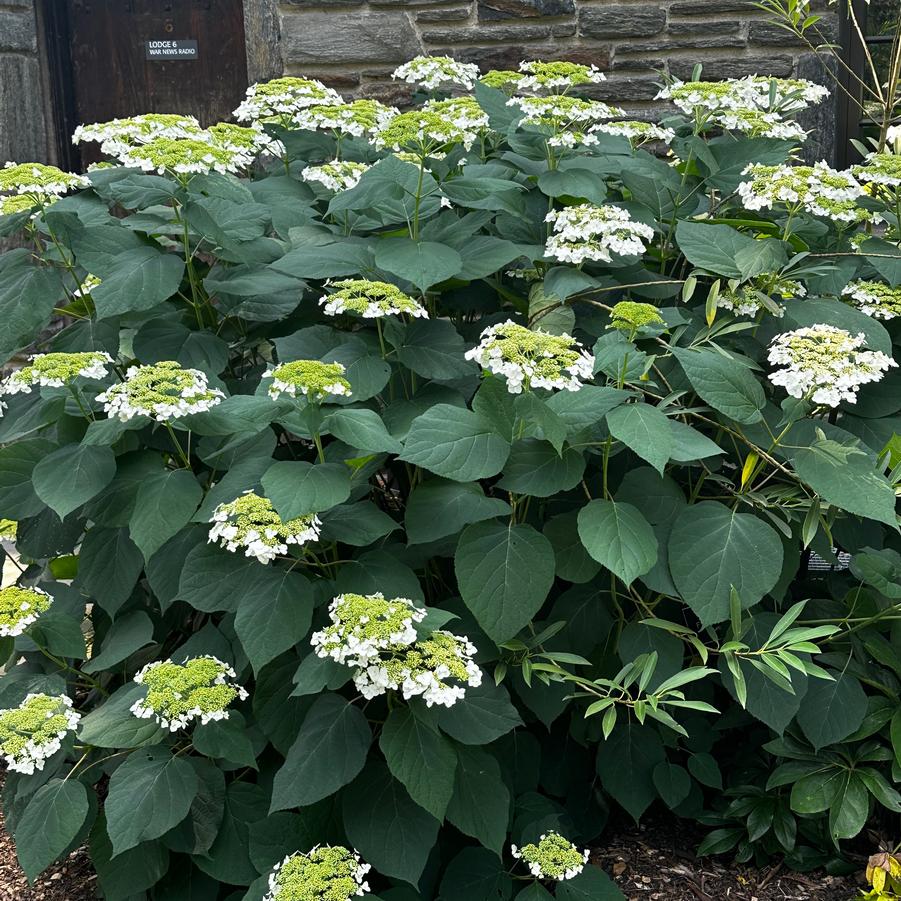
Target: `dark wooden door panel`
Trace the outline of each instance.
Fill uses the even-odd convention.
[[[68,6],[75,115],[79,122],[96,122],[148,112],[193,114],[205,125],[228,118],[242,97],[247,84],[246,61],[242,0],[64,0]],[[197,40],[197,59],[146,59],[146,42],[158,40]],[[88,144],[84,156],[93,158]]]

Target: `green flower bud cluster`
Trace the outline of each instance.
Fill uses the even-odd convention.
[[[269,890],[262,901],[348,901],[369,891],[365,877],[371,868],[369,864],[362,863],[359,854],[341,846],[317,846],[307,853],[296,853],[287,857],[270,872],[268,883]]]
[[[447,120],[452,121],[460,128],[468,132],[481,133],[489,129],[489,119],[488,115],[474,98],[469,96],[462,96],[439,100],[430,100],[422,108],[425,112],[438,114]]]
[[[290,76],[286,76],[251,85],[247,90],[245,98],[233,113],[238,121],[255,121],[274,116],[277,122],[281,116],[288,117],[309,106],[342,103],[342,98],[338,93],[316,80]]]
[[[851,303],[867,315],[877,319],[888,320],[901,316],[901,287],[892,287],[882,282],[867,280],[858,280],[848,284],[842,291],[842,296],[850,299]]]
[[[12,215],[23,212],[35,210],[38,205],[37,200],[33,197],[26,194],[15,194],[0,197],[0,215]]]
[[[413,601],[405,598],[386,599],[383,594],[363,595],[348,593],[334,597],[329,607],[330,625],[312,635],[311,643],[318,657],[329,658],[349,666],[364,666],[377,659],[382,650],[409,645],[416,641],[417,635],[414,625],[425,618],[425,611],[416,607]]]
[[[298,360],[281,364],[264,373],[263,378],[272,378],[272,383],[268,391],[270,397],[275,401],[283,392],[291,397],[304,396],[315,402],[321,402],[330,395],[343,396],[351,396],[351,384],[344,376],[345,368],[341,363],[329,363],[317,360]]]
[[[23,702],[16,708],[0,710],[0,753],[11,770],[31,776],[37,770],[43,770],[46,760],[61,749],[63,739],[78,726],[80,715],[72,710],[72,700],[65,695],[54,696],[39,693],[27,695]]]
[[[400,692],[405,700],[421,696],[428,706],[439,704],[449,707],[465,696],[465,686],[476,687],[481,684],[482,672],[472,659],[477,651],[467,638],[436,629],[420,639],[414,625],[424,620],[426,612],[406,598],[385,599],[381,592],[373,595],[346,594],[334,598],[329,608],[330,625],[312,636],[311,643],[317,655],[354,668],[354,684],[367,700],[391,690]]]
[[[15,637],[20,635],[44,613],[50,608],[53,602],[53,596],[40,589],[13,585],[0,589],[0,637]],[[10,520],[1,520],[0,525],[5,522]]]
[[[109,354],[101,351],[38,354],[32,356],[29,363],[14,372],[0,384],[0,394],[30,393],[33,385],[48,387],[61,387],[70,384],[80,377],[98,380],[108,376],[108,367],[113,361]]]
[[[40,163],[28,163],[16,164],[8,161],[0,171],[0,194],[13,194],[26,195],[38,202],[43,203],[54,200],[72,190],[87,186],[89,182],[86,177],[62,171],[57,167]]]
[[[467,90],[471,90],[479,76],[478,65],[463,63],[446,56],[417,56],[412,60],[400,66],[393,72],[392,77],[431,90],[453,87],[461,87]]]
[[[388,148],[398,151],[411,151],[422,157],[443,151],[456,144],[461,144],[468,150],[477,139],[477,132],[466,128],[465,124],[458,123],[452,117],[437,111],[423,108],[400,113],[392,118],[387,124],[375,133],[374,140],[377,147]]]
[[[379,318],[384,316],[405,314],[414,317],[428,318],[428,313],[420,303],[403,292],[395,285],[383,282],[358,279],[350,279],[331,283],[337,290],[321,298],[319,302],[327,315],[334,316],[343,313],[353,313],[366,318]]]
[[[223,392],[216,388],[210,388],[205,374],[198,370],[181,367],[179,363],[172,361],[164,361],[159,363],[128,368],[125,381],[112,386],[105,392],[97,396],[96,400],[103,403],[105,411],[125,422],[137,416],[147,416],[160,422],[194,413],[203,412],[220,403],[224,396]]]
[[[143,144],[112,149],[112,153],[122,165],[162,174],[167,172],[179,175],[188,174],[237,173],[251,165],[255,154],[245,149],[232,146],[218,146],[200,136],[184,138],[157,137]]]
[[[549,879],[561,881],[573,878],[581,873],[590,856],[588,850],[581,851],[572,843],[559,834],[553,831],[541,836],[538,844],[530,843],[519,849],[515,844],[510,848],[514,858],[521,859],[528,865],[531,874],[539,879]]]
[[[651,142],[671,143],[675,137],[675,130],[652,123],[638,120],[622,120],[615,122],[600,123],[592,128],[593,133],[603,133],[621,136],[628,138],[633,148]]]
[[[521,75],[517,86],[520,90],[551,91],[588,84],[602,82],[606,77],[593,65],[589,66],[565,61],[536,61],[522,61],[519,67]]]
[[[186,727],[197,718],[203,724],[213,721],[228,719],[228,706],[237,699],[244,700],[249,696],[246,690],[235,682],[236,674],[231,667],[211,655],[186,659],[181,665],[170,660],[151,662],[134,677],[134,682],[147,686],[147,696],[138,700],[129,708],[135,716],[142,719],[154,719],[163,727],[173,732]]]
[[[901,156],[886,152],[868,154],[864,164],[852,167],[852,173],[861,181],[893,188],[901,187]]]
[[[611,327],[621,331],[633,333],[647,326],[654,325],[660,325],[665,326],[665,321],[660,314],[658,308],[650,304],[630,301],[619,301],[611,310]]]
[[[594,358],[570,335],[555,335],[539,330],[532,330],[510,321],[488,327],[482,333],[480,343],[465,354],[466,359],[474,360],[485,370],[505,377],[508,391],[512,394],[521,393],[523,389],[546,388],[552,390],[563,389],[573,391],[580,390],[584,381],[593,377]]]
[[[278,516],[270,500],[248,490],[234,501],[217,506],[210,520],[213,525],[209,533],[209,542],[219,541],[221,545],[232,552],[244,547],[245,556],[251,556],[265,564],[288,552],[288,545],[293,544],[301,545],[318,539],[322,523],[317,516],[312,514],[285,522]]]
[[[158,137],[179,138],[194,137],[203,130],[195,117],[177,114],[149,113],[127,118],[118,118],[105,122],[79,125],[73,134],[72,141],[76,145],[82,142],[96,142],[104,145],[104,152],[109,152],[118,147],[144,143]]]
[[[523,74],[514,70],[497,70],[493,69],[480,76],[479,81],[486,86],[511,93],[518,89]]]
[[[371,698],[383,694],[387,690],[400,691],[405,700],[421,696],[429,708],[435,704],[451,707],[465,696],[465,687],[479,687],[483,674],[473,659],[478,650],[467,638],[441,630],[436,630],[409,646],[389,648],[378,660],[358,669],[354,676],[354,684],[364,697]]]
[[[319,105],[307,107],[297,112],[294,117],[294,124],[300,128],[313,131],[330,131],[338,134],[358,137],[375,132],[398,114],[398,110],[371,99],[360,99],[348,103]]]

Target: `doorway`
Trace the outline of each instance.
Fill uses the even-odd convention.
[[[229,118],[243,96],[248,83],[243,0],[43,0],[42,19],[58,154],[61,166],[77,172],[99,158],[97,144],[71,145],[69,138],[77,125],[150,112],[192,114],[205,126]]]

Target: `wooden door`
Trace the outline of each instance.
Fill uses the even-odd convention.
[[[247,71],[242,0],[62,0],[67,8],[71,73],[71,111],[70,134],[76,124],[101,121],[148,112],[193,114],[204,125],[230,119],[247,86]],[[96,145],[87,144],[76,150],[75,164],[85,165],[98,157]]]

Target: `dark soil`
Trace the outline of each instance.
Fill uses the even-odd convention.
[[[702,835],[678,821],[667,820],[662,822],[652,821],[647,825],[612,830],[609,842],[594,852],[593,859],[611,874],[628,901],[768,901],[853,901],[861,896],[862,878],[831,876],[819,871],[801,874],[790,871],[778,863],[762,869],[736,863],[728,856],[698,859],[694,852]],[[865,866],[864,860],[861,866],[861,877]]]
[[[829,876],[822,873],[797,874],[787,871],[778,864],[762,870],[733,864],[727,858],[698,860],[693,853],[697,837],[689,830],[681,830],[678,823],[666,822],[620,831],[615,839],[593,853],[593,860],[613,876],[628,901],[853,901],[859,894],[860,882],[854,878]],[[0,814],[0,901],[94,901],[96,880],[85,848],[79,849],[50,869],[30,888],[16,860],[13,841],[3,829]]]

